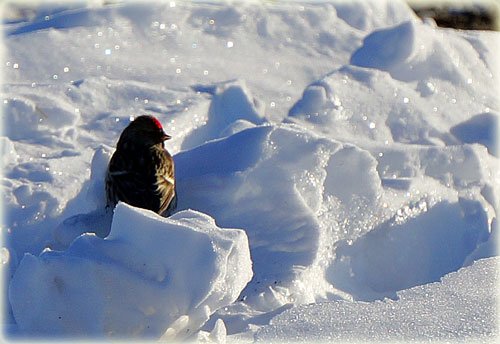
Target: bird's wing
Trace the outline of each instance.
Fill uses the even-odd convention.
[[[134,166],[123,166],[127,163],[127,159],[123,159],[119,156],[113,156],[108,168],[106,185],[107,184],[108,203],[110,200],[114,205],[120,200],[134,206],[152,210],[157,212],[161,203],[156,194],[156,188],[154,174],[147,172],[152,170],[153,166],[143,166],[139,169]]]
[[[160,150],[156,152],[154,160],[157,165],[156,172],[157,170],[156,177],[157,192],[160,197],[160,204],[158,213],[168,215],[172,211],[176,204],[171,202],[175,199],[176,201],[175,178],[174,163],[172,158],[166,150]]]

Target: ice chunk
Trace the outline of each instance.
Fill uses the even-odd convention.
[[[14,315],[19,328],[27,333],[51,336],[134,338],[163,338],[178,339],[191,335],[203,324],[214,311],[233,302],[253,275],[246,236],[242,230],[218,228],[209,216],[189,210],[178,213],[167,220],[152,212],[121,203],[116,207],[110,235],[105,239],[89,234],[81,235],[65,252],[47,251],[37,257],[28,254],[24,257],[10,285],[9,294]]]

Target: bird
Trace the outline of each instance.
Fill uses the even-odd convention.
[[[173,213],[177,205],[177,198],[174,161],[169,152],[165,149],[164,141],[171,139],[165,132],[160,122],[156,117],[148,115],[142,115],[137,117],[124,129],[119,138],[114,152],[109,162],[105,178],[106,204],[106,209],[114,209],[119,200],[133,206],[151,210],[162,216],[168,217]]]

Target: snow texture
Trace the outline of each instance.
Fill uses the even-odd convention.
[[[190,335],[203,324],[214,310],[234,302],[252,276],[251,263],[246,235],[240,230],[218,228],[210,217],[194,211],[181,211],[166,220],[150,211],[139,209],[121,203],[116,207],[110,234],[104,239],[90,233],[79,236],[65,252],[45,251],[38,257],[28,254],[23,259],[10,285],[9,296],[19,328],[23,331],[46,336],[131,338],[146,338],[181,339]]]
[[[412,288],[398,293],[398,301],[386,300],[368,303],[340,301],[336,302],[327,302],[301,306],[285,311],[271,321],[271,325],[265,326],[256,333],[257,342],[268,342],[294,343],[298,341],[316,342],[347,341],[374,341],[378,342],[395,341],[450,341],[464,340],[476,342],[490,341],[489,336],[497,333],[496,307],[498,275],[498,258],[491,258],[477,262],[472,266],[446,276],[442,281]]]
[[[498,33],[444,30],[420,21],[403,1],[261,2],[97,2],[38,5],[27,8],[4,6],[2,77],[2,228],[4,240],[0,253],[6,278],[4,332],[8,338],[41,338],[192,340],[201,342],[322,340],[479,339],[486,341],[498,335],[493,304],[497,254],[497,213],[500,206],[497,129],[499,112]],[[175,160],[179,201],[177,212],[168,219],[120,203],[114,214],[105,210],[104,175],[118,137],[133,118],[144,113],[156,116],[172,139],[165,143]]]

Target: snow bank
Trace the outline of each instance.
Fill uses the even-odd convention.
[[[492,142],[484,131],[470,131],[468,135],[477,135],[477,138],[463,137],[458,128],[453,130],[458,138],[450,133],[451,128],[459,125],[476,115],[491,111],[489,105],[497,102],[493,93],[475,91],[472,86],[450,92],[439,92],[443,88],[448,88],[449,81],[440,81],[436,79],[424,79],[413,87],[408,87],[406,83],[392,78],[387,72],[376,69],[366,69],[350,65],[334,71],[323,79],[314,82],[305,89],[301,98],[291,109],[287,120],[298,124],[305,125],[330,137],[356,143],[364,146],[378,142],[382,145],[397,142],[407,144],[434,145],[455,145],[462,142],[481,143],[491,146]],[[469,101],[469,92],[484,100],[473,102]],[[421,88],[426,88],[431,94]],[[467,110],[460,111],[461,107]]]
[[[407,5],[403,1],[384,0],[376,2],[359,0],[353,1],[337,1],[333,2],[338,17],[345,21],[351,26],[357,29],[369,32],[381,27],[393,26],[408,20],[418,20],[412,11],[408,11]]]
[[[308,269],[317,257],[321,230],[315,215],[321,203],[321,185],[325,175],[324,166],[328,160],[329,152],[337,149],[335,143],[316,138],[296,128],[285,126],[273,126],[267,125],[244,130],[221,140],[213,141],[175,156],[178,177],[179,209],[191,207],[215,217],[220,225],[230,227],[236,224],[245,229],[248,236],[254,265],[255,277],[243,295],[251,298],[254,294],[258,300],[251,301],[269,308],[258,294],[263,292],[278,305],[298,297],[314,300],[313,294],[295,291],[293,285],[303,279],[304,269]]]
[[[493,74],[489,56],[473,38],[433,28],[414,19],[374,31],[366,36],[362,44],[351,56],[350,63],[336,70],[306,87],[301,97],[291,108],[286,120],[338,141],[348,143],[368,154],[334,161],[328,169],[324,192],[336,195],[326,205],[338,215],[319,216],[333,229],[333,236],[340,232],[343,239],[336,241],[335,256],[324,270],[328,281],[355,299],[370,300],[396,296],[396,291],[431,282],[471,261],[469,257],[488,257],[496,254],[492,233],[498,206],[498,175],[494,163],[496,141],[491,131],[496,131],[498,100],[495,94],[497,78]],[[357,192],[365,197],[364,201],[346,199],[341,195],[354,196]],[[355,170],[373,171],[362,178]],[[337,166],[350,166],[344,170],[337,170]],[[372,202],[365,202],[369,194]]]
[[[46,251],[38,257],[28,254],[22,260],[10,285],[9,296],[15,319],[20,329],[26,333],[45,336],[126,338],[177,339],[190,336],[204,323],[215,310],[234,302],[252,275],[251,263],[246,236],[242,230],[218,228],[210,217],[194,211],[182,211],[166,220],[151,212],[119,203],[115,211],[111,231],[108,237],[103,239],[91,234],[82,235],[64,252]]]
[[[394,79],[406,81],[418,81],[430,78],[444,80],[464,86],[473,83],[474,79],[482,79],[490,74],[489,69],[484,66],[485,61],[477,60],[473,63],[464,65],[461,61],[478,55],[478,51],[467,41],[458,36],[447,35],[438,31],[433,27],[417,21],[407,21],[393,27],[376,30],[365,38],[361,47],[352,54],[350,61],[352,65],[379,69],[389,72]]]
[[[387,300],[369,303],[361,302],[330,302],[299,306],[286,311],[274,318],[269,326],[265,326],[256,333],[256,342],[265,342],[294,343],[298,341],[312,341],[316,342],[331,341],[365,341],[376,342],[399,341],[455,341],[459,340],[489,342],[498,335],[496,304],[496,295],[498,279],[498,257],[477,262],[472,266],[444,277],[440,283],[433,283],[403,291],[398,293],[399,301]]]

